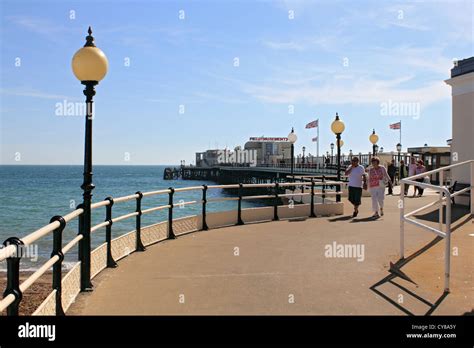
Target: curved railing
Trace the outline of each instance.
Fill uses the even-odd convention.
[[[168,189],[134,194],[117,198],[108,197],[104,200],[91,205],[91,210],[105,207],[105,220],[91,227],[90,232],[83,229],[84,211],[81,204],[75,211],[63,216],[53,216],[49,224],[22,238],[12,237],[7,239],[0,250],[0,262],[6,260],[7,264],[7,284],[3,298],[0,302],[0,312],[6,309],[8,315],[18,315],[20,305],[24,292],[52,267],[52,291],[33,314],[48,315],[64,315],[80,291],[90,291],[90,280],[104,269],[116,267],[116,261],[136,251],[144,251],[146,246],[168,239],[174,239],[179,235],[200,230],[231,225],[241,225],[248,221],[277,220],[299,214],[316,218],[315,197],[320,196],[323,201],[329,196],[336,196],[336,202],[340,202],[342,182],[332,181],[316,182],[312,181],[277,183],[216,185],[207,185]],[[20,263],[25,249],[40,239],[53,233],[53,244],[51,256],[45,263],[20,283]],[[228,215],[233,211],[206,213],[207,203],[229,201],[237,201],[237,215]],[[135,217],[136,225],[135,229],[112,240],[112,227],[114,223]],[[201,215],[195,215],[173,220],[173,208],[192,204],[201,204]],[[295,197],[310,196],[309,212],[307,204],[300,205],[303,209],[295,209],[294,213],[289,212],[287,207],[279,204],[281,198]],[[89,257],[84,257],[83,250],[91,250],[84,243],[90,240],[90,234],[105,228],[105,242],[92,251]],[[167,209],[168,220],[142,227],[141,215]],[[77,244],[79,261],[63,277],[62,266],[64,258]],[[142,210],[142,200],[150,196],[168,195],[168,204]],[[136,210],[130,213],[113,218],[113,209],[114,205],[132,200],[136,201]],[[186,191],[202,191],[201,200],[174,203],[174,193]],[[260,208],[242,209],[242,200],[273,199],[273,205]],[[63,246],[63,232],[66,226],[77,219],[79,234]],[[236,189],[238,193],[236,197],[206,197],[209,189]],[[272,194],[244,196],[242,191],[249,188],[272,188]],[[286,189],[294,189],[299,187],[301,191],[287,193]],[[250,210],[266,209],[252,215]],[[328,190],[328,187],[335,187],[335,190]]]

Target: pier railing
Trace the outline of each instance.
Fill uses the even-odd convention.
[[[39,278],[52,268],[52,291],[33,314],[44,315],[63,315],[74,301],[79,292],[90,291],[91,279],[106,268],[113,268],[117,266],[116,261],[136,251],[144,251],[146,246],[190,232],[210,229],[207,208],[208,203],[227,201],[237,201],[236,219],[215,221],[212,227],[222,227],[230,224],[241,225],[246,223],[243,211],[271,208],[272,212],[270,220],[279,220],[284,208],[280,203],[281,198],[288,198],[296,195],[287,193],[285,189],[298,187],[302,190],[296,196],[310,196],[309,212],[299,210],[299,213],[307,214],[311,217],[316,217],[316,207],[325,205],[316,202],[315,197],[336,197],[335,203],[340,202],[343,182],[333,181],[318,182],[312,181],[297,183],[293,182],[250,184],[213,185],[173,188],[147,192],[138,192],[134,194],[117,198],[109,197],[92,205],[91,210],[105,208],[105,220],[91,227],[90,232],[84,229],[83,219],[84,210],[80,204],[75,210],[63,216],[56,215],[52,217],[49,224],[24,237],[11,237],[6,240],[0,250],[0,261],[7,261],[7,284],[0,305],[0,312],[6,310],[8,315],[18,315],[23,295]],[[24,280],[20,283],[21,261],[25,250],[39,240],[52,234],[53,239],[51,257]],[[192,204],[201,204],[201,215],[176,219],[172,218],[174,208]],[[128,219],[135,219],[136,229],[112,239],[112,224]],[[166,221],[143,227],[141,216],[166,209],[169,217]],[[84,243],[91,241],[90,235],[105,227],[105,242],[92,251],[89,258],[83,251],[92,249]],[[77,262],[64,276],[62,268],[64,256],[77,246],[79,258]],[[142,201],[148,197],[168,195],[168,204],[142,210]],[[135,211],[113,218],[113,207],[117,204],[135,200]],[[201,199],[176,203],[174,197],[175,193],[186,191],[201,191]],[[268,199],[273,202],[265,208],[242,209],[242,200]],[[64,245],[63,240],[63,232],[66,226],[70,224],[77,219],[78,234]],[[213,189],[234,189],[238,191],[235,197],[208,197],[208,191]],[[268,188],[274,191],[270,194],[244,196],[242,191],[246,188]],[[249,221],[261,221],[263,215],[270,217],[267,210],[264,215],[247,214]],[[331,185],[336,190],[327,190]],[[288,216],[288,210],[284,213]]]
[[[469,160],[412,176],[401,180],[400,193],[401,198],[400,211],[400,258],[404,259],[404,247],[405,235],[404,224],[409,223],[435,234],[445,240],[445,252],[444,258],[445,264],[444,291],[449,293],[451,242],[452,198],[465,195],[469,192],[470,200],[470,213],[474,217],[474,160]],[[406,213],[404,204],[405,196],[404,191],[405,185],[412,185],[424,189],[431,189],[438,193],[437,200],[427,204],[410,212]],[[470,178],[467,187],[453,192],[449,188],[444,185],[444,181],[445,173],[451,170],[452,168],[468,167],[470,174]],[[417,213],[438,207],[438,228],[423,223],[412,218]],[[434,185],[422,182],[416,180],[439,173],[439,185]],[[443,220],[444,206],[447,214]]]

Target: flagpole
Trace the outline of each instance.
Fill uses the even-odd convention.
[[[400,119],[400,126],[399,139],[399,143],[402,144],[402,124]]]
[[[317,162],[319,158],[319,120],[318,118],[317,134],[317,153],[316,158],[317,156]]]

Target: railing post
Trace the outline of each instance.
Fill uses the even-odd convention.
[[[237,225],[243,225],[244,223],[242,219],[241,212],[242,214],[242,204],[243,184],[241,183],[239,183],[238,194],[238,204],[237,221]]]
[[[275,196],[274,201],[274,216],[273,220],[276,221],[280,220],[279,219],[278,213],[278,209],[279,191],[278,193],[279,188],[279,184],[280,183],[276,182],[274,188],[274,192]]]
[[[449,293],[450,273],[450,269],[451,247],[451,197],[449,193],[446,200],[446,219],[445,252],[445,285],[444,292]]]
[[[439,195],[440,204],[439,207],[439,231],[442,232],[443,230],[443,198],[444,194],[442,190],[440,190]],[[439,175],[440,187],[444,187],[444,183],[443,185],[444,179],[444,173],[442,169],[439,173]]]
[[[470,184],[471,188],[470,193],[470,212],[472,217],[474,217],[474,161],[471,161],[470,166]]]
[[[52,283],[53,290],[56,290],[55,299],[55,312],[57,316],[64,316],[65,314],[62,305],[62,263],[64,259],[64,255],[62,252],[62,234],[64,229],[66,225],[66,222],[62,216],[55,216],[51,218],[50,223],[57,221],[60,223],[60,226],[54,230],[53,235],[53,250],[50,257],[58,256],[59,260],[53,265],[53,272],[52,276],[53,284]]]
[[[206,216],[206,212],[207,196],[208,185],[203,185],[202,198],[202,230],[208,230],[208,228]]]
[[[399,203],[400,215],[400,259],[404,259],[404,216],[405,208],[404,210],[405,191],[404,186],[405,188],[405,184],[402,180],[400,186],[400,199]]]
[[[112,197],[108,197],[105,199],[109,201],[109,205],[106,206],[106,220],[109,224],[106,227],[106,232],[107,254],[107,267],[110,268],[116,268],[118,265],[114,259],[113,260],[112,251],[112,244],[111,246],[112,238],[112,227],[113,223],[112,216],[112,206],[114,205],[114,201]]]
[[[143,197],[143,193],[139,191],[135,192],[138,196],[136,200],[136,210],[137,214],[136,219],[136,251],[145,251],[146,249],[143,245],[141,238],[141,218],[142,214],[141,205],[141,201]]]
[[[79,234],[82,234],[83,238],[79,241],[79,259],[81,263],[81,292],[92,291],[93,286],[91,282],[90,269],[90,254],[91,250],[90,229],[89,230],[85,228],[85,224],[86,220],[83,212],[80,216],[78,221],[79,223]],[[84,204],[80,204],[77,208],[84,209]]]
[[[325,197],[326,187],[325,183],[326,179],[325,180],[325,175],[323,175],[322,178],[323,185],[322,188],[322,202],[324,205],[325,201]]]
[[[5,297],[11,294],[15,296],[14,302],[8,306],[7,311],[7,316],[18,316],[19,312],[19,305],[21,301],[23,296],[20,287],[19,275],[20,271],[20,260],[23,254],[23,248],[24,244],[19,238],[15,237],[9,237],[3,244],[5,247],[11,245],[15,245],[16,249],[15,253],[6,259],[7,263],[7,285],[3,295]]]
[[[316,217],[314,209],[314,203],[315,185],[314,178],[311,178],[311,204],[310,213],[310,217]]]
[[[168,239],[176,239],[176,237],[173,230],[173,196],[175,191],[174,188],[170,187],[169,190],[170,190],[169,195],[169,201],[168,206],[169,204],[168,217]]]
[[[83,227],[83,214],[80,214],[78,220],[78,235],[82,235]],[[81,240],[78,244],[78,261],[82,261],[82,245]],[[77,204],[76,209],[83,209],[83,205],[82,203],[78,205]],[[82,262],[81,265],[82,267]]]

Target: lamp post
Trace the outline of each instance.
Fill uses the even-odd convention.
[[[349,159],[352,160],[353,154],[352,150],[350,148],[349,153]]]
[[[292,127],[292,129],[288,136],[288,140],[290,141],[291,145],[291,155],[290,153],[291,159],[291,175],[294,179],[293,171],[294,173],[294,143],[296,142],[297,138],[296,133],[295,135],[294,130]]]
[[[337,181],[340,181],[341,178],[340,173],[340,166],[341,146],[342,146],[341,141],[341,135],[344,131],[345,127],[344,123],[339,119],[338,113],[336,113],[336,116],[334,121],[332,122],[331,127],[332,132],[336,135],[337,153]]]
[[[303,155],[302,156],[302,164],[305,164],[305,151],[306,149],[304,145],[302,148]]]
[[[331,166],[333,163],[333,157],[334,143],[332,143],[330,144],[331,152]]]
[[[372,144],[373,145],[372,150],[372,156],[375,156],[376,154],[376,143],[377,143],[379,139],[378,135],[376,135],[375,130],[374,128],[373,131],[371,135],[369,136],[369,140]]]
[[[81,241],[80,255],[81,265],[81,291],[91,291],[92,287],[90,269],[90,262],[91,242],[90,238],[91,228],[91,209],[92,191],[95,187],[92,181],[92,128],[93,112],[92,108],[95,91],[95,87],[106,75],[108,68],[108,61],[106,56],[100,49],[95,46],[91,28],[89,27],[85,45],[74,54],[72,61],[72,69],[75,76],[85,87],[83,92],[86,97],[85,141],[84,154],[84,164],[83,183],[81,187],[83,190],[83,200],[82,207],[83,211],[81,231],[83,238]]]
[[[400,165],[401,158],[402,144],[400,143],[399,142],[396,146],[396,147],[398,154],[398,164]]]

